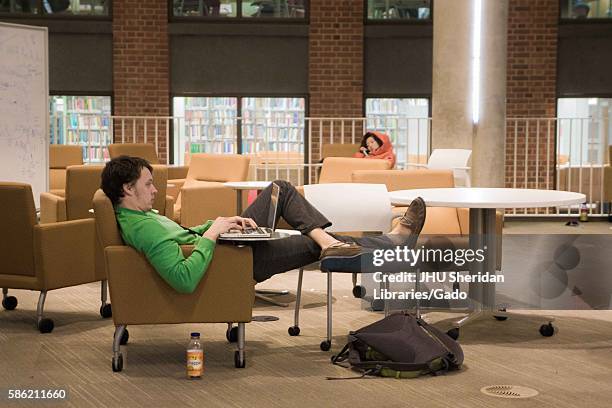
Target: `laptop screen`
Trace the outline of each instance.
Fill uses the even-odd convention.
[[[276,217],[278,204],[278,200],[280,192],[280,187],[276,184],[272,182],[272,188],[270,204],[269,211],[268,221],[267,225],[274,231],[276,227]]]

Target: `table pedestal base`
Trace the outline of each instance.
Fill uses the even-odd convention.
[[[455,340],[459,338],[460,328],[472,323],[480,321],[485,319],[491,322],[493,319],[502,321],[507,319],[510,317],[519,318],[523,318],[527,317],[535,319],[543,319],[546,323],[542,324],[539,329],[541,335],[547,337],[554,335],[555,329],[552,324],[556,319],[552,316],[535,316],[518,313],[509,312],[504,310],[480,310],[472,312],[460,319],[454,322],[453,327],[446,333],[451,337],[455,339]]]
[[[285,295],[289,293],[287,290],[276,291],[268,290],[255,290],[255,298],[274,305],[281,307],[288,307],[289,303],[280,302],[273,299],[269,296],[276,296]]]

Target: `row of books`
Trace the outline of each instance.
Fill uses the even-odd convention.
[[[191,143],[187,143],[184,150],[194,153],[202,153],[231,154],[236,153],[236,145],[234,141],[192,141]]]
[[[111,110],[110,103],[110,97],[101,97],[97,96],[93,97],[77,96],[65,96],[61,97],[54,97],[53,102],[54,106],[55,112],[66,111],[66,112],[73,111],[89,111],[102,112],[110,115]]]

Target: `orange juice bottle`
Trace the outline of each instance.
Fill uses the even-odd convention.
[[[200,341],[200,333],[196,332],[192,332],[190,341],[188,345],[186,354],[187,362],[187,377],[190,379],[200,379],[203,373],[204,369],[204,355],[203,348]]]

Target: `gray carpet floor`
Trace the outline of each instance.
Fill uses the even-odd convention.
[[[111,366],[113,323],[99,317],[99,284],[92,284],[49,292],[45,314],[56,322],[52,334],[40,335],[34,326],[37,292],[11,291],[20,300],[16,311],[0,311],[0,406],[42,406],[40,401],[9,402],[5,395],[9,388],[60,388],[68,390],[68,399],[52,406],[97,407],[168,407],[172,406],[239,407],[335,406],[346,407],[612,407],[612,311],[572,311],[554,312],[558,333],[547,339],[538,334],[542,312],[524,312],[525,316],[504,321],[483,321],[462,329],[460,340],[465,352],[465,363],[461,371],[442,376],[405,380],[374,378],[358,380],[328,381],[325,376],[351,376],[351,371],[330,364],[331,352],[320,352],[319,345],[325,334],[325,276],[317,271],[306,271],[300,337],[291,337],[286,333],[293,320],[293,303],[284,308],[257,303],[253,315],[277,315],[281,320],[274,322],[254,322],[247,325],[247,368],[235,369],[233,365],[234,345],[226,343],[224,324],[191,325],[130,326],[130,344],[122,348],[127,359],[122,373],[112,373]],[[350,276],[336,276],[334,283],[334,335],[332,351],[338,351],[345,341],[347,332],[380,319],[382,315],[361,308],[361,301],[352,298]],[[190,331],[201,331],[206,355],[206,372],[200,381],[185,379],[184,354]],[[497,384],[521,385],[537,390],[540,394],[530,399],[503,399],[487,396],[479,392],[482,387]],[[261,286],[265,288],[289,288],[292,292],[279,300],[294,301],[297,272],[293,271],[273,278]],[[449,313],[432,313],[426,318],[446,329],[458,315]]]

